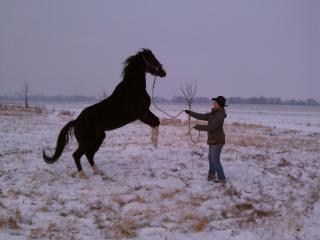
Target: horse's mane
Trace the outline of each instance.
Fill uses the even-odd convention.
[[[144,49],[142,49],[134,55],[131,56],[126,59],[123,64],[124,64],[124,67],[122,72],[122,76],[123,76],[130,71],[134,69],[136,69],[136,65],[139,61],[140,60],[139,57],[140,56],[145,53],[150,52],[151,52],[151,50],[142,48]]]

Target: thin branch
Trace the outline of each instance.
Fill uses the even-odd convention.
[[[197,87],[197,83],[195,80],[192,84],[192,82],[187,82],[185,85],[185,87],[180,89],[182,93],[185,98],[186,104],[188,105],[189,109],[190,110],[191,110],[194,97],[196,93]],[[191,128],[191,119],[189,115],[188,117],[188,122],[189,130],[187,134],[190,134]]]

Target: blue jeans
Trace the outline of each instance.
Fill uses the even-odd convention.
[[[223,168],[220,161],[220,154],[222,150],[223,145],[210,145],[209,148],[209,174],[213,174],[211,175],[215,176],[216,172],[219,180],[226,180]]]

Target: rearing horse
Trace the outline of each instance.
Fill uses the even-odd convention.
[[[157,147],[158,128],[160,123],[159,118],[152,113],[149,109],[151,101],[150,97],[146,90],[146,73],[161,77],[165,77],[166,73],[161,64],[149,49],[142,49],[140,52],[126,59],[124,63],[123,75],[123,79],[116,87],[112,95],[98,103],[84,109],[76,119],[69,122],[63,127],[58,136],[55,152],[51,158],[43,151],[43,158],[46,163],[52,164],[60,157],[69,139],[70,134],[73,131],[79,145],[73,156],[80,177],[85,177],[80,161],[81,157],[85,154],[95,174],[101,173],[94,163],[94,156],[100,147],[105,137],[105,131],[116,129],[134,121],[139,120],[148,125],[152,128],[152,135],[151,139],[153,144]]]

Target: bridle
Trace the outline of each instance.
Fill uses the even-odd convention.
[[[148,61],[147,60],[145,57],[146,56],[141,55],[141,56],[143,59],[145,63],[146,69],[147,72],[151,72],[152,71],[156,73],[158,73],[162,67],[162,65],[156,66],[152,64]]]

